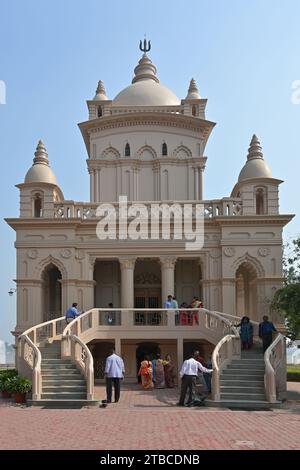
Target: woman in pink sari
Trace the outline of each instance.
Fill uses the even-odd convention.
[[[161,359],[160,354],[157,354],[157,357],[155,361],[155,388],[165,388],[165,383],[164,364],[163,366],[164,361]]]
[[[152,372],[152,364],[148,357],[145,357],[145,358],[141,363],[138,375],[141,376],[142,384],[144,390],[149,390],[153,389]]]
[[[167,388],[174,388],[174,376],[175,376],[174,372],[175,366],[171,358],[170,354],[167,354],[165,358],[164,364],[165,384]]]

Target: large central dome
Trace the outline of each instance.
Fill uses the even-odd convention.
[[[160,84],[156,74],[156,68],[145,52],[134,71],[135,75],[130,86],[127,87],[116,96],[113,101],[113,106],[161,106],[180,105],[180,99],[170,90],[166,87]]]

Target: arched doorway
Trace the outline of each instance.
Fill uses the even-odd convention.
[[[161,351],[158,343],[152,342],[144,342],[137,345],[136,354],[137,375],[140,368],[140,365],[146,356],[148,356],[150,361],[157,356],[156,355],[161,353]],[[138,375],[138,380],[140,383],[141,379]]]
[[[96,341],[98,342],[89,343],[88,346],[92,353],[94,361],[94,380],[104,379],[104,375],[106,360],[107,357],[111,354],[111,350],[114,349],[115,345],[114,341]]]
[[[243,262],[239,267],[236,272],[236,315],[241,316],[245,315],[254,320],[258,319],[257,304],[257,273],[254,267],[248,262]]]
[[[60,271],[55,265],[51,263],[44,270],[42,274],[43,286],[43,321],[45,322],[62,316],[62,289],[61,282],[62,276]]]

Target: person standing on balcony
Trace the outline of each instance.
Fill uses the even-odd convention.
[[[172,295],[168,295],[167,299],[164,303],[164,309],[171,309],[175,308],[173,306],[173,297]],[[178,308],[178,303],[177,306]]]
[[[114,312],[108,311],[105,316],[106,323],[107,325],[111,325],[115,324],[114,317]],[[111,301],[108,305],[109,310],[110,309],[113,309],[113,304]]]
[[[73,303],[71,307],[66,311],[65,317],[66,323],[70,323],[72,321],[80,315],[77,309],[77,303]]]
[[[125,370],[124,363],[122,358],[115,354],[115,351],[112,347],[111,354],[106,358],[105,373],[104,373],[106,380],[107,403],[111,403],[112,399],[112,385],[114,385],[114,394],[115,402],[118,402],[120,398],[120,383],[123,378],[125,374]]]
[[[263,320],[259,325],[259,336],[262,340],[263,346],[263,352],[265,352],[272,342],[272,334],[277,331],[273,323],[268,320],[268,316],[264,315],[266,316],[263,316]]]

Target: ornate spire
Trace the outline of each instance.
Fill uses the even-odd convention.
[[[36,148],[35,156],[33,160],[33,164],[44,164],[48,166],[49,166],[48,154],[44,144],[41,139],[40,139]]]
[[[97,100],[108,100],[103,82],[100,80],[99,79],[96,91],[96,94],[94,98],[92,99]]]
[[[263,154],[261,145],[259,140],[255,134],[252,137],[248,151],[247,161],[248,160],[259,159],[263,159]]]
[[[197,85],[193,77],[190,82],[190,83],[187,96],[186,99],[187,100],[197,99],[201,99]]]
[[[148,46],[145,38],[143,42],[143,48],[142,45],[142,41],[140,41],[140,47],[139,45],[140,50],[144,53],[138,64],[134,70],[135,76],[132,81],[132,83],[136,83],[137,81],[150,79],[158,83],[160,82],[156,76],[157,70],[155,66],[147,55],[151,48],[151,44],[148,40]]]

